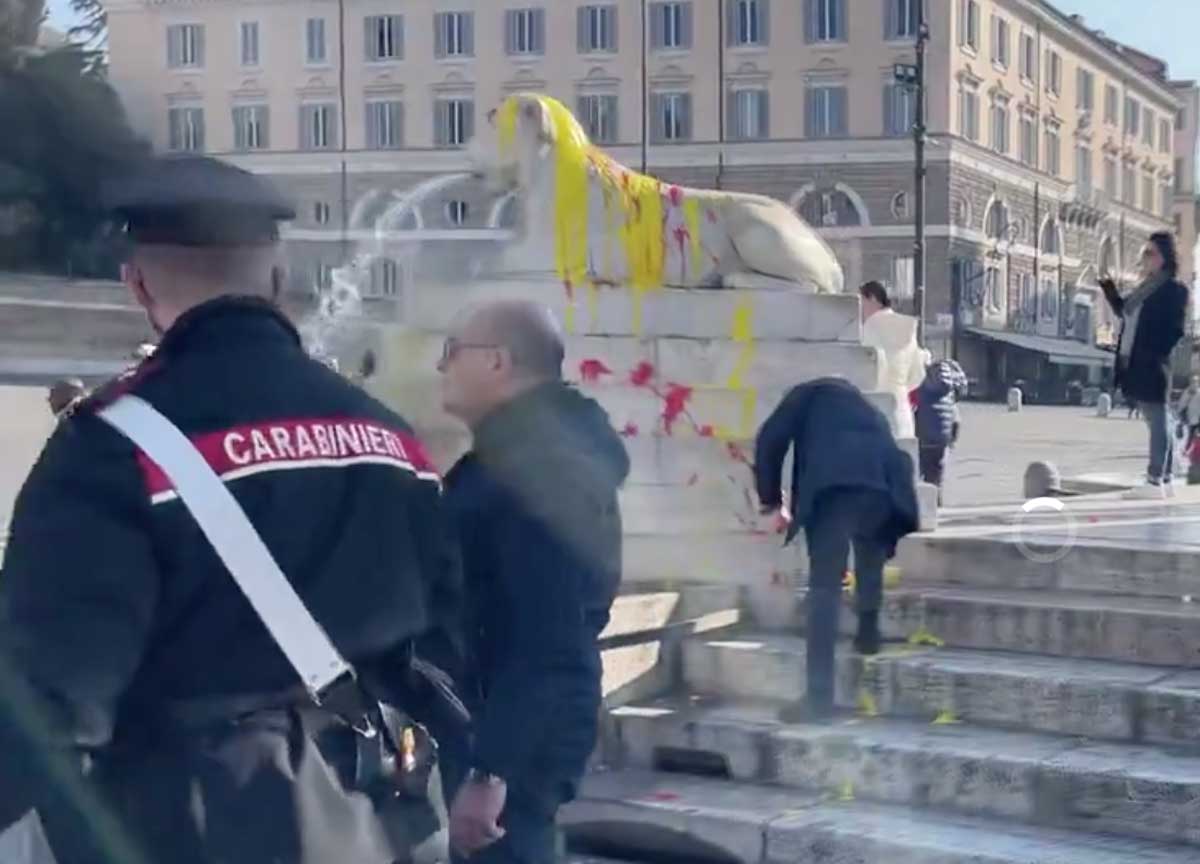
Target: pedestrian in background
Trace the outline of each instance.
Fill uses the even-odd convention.
[[[450,837],[454,848],[474,864],[551,864],[556,858],[558,807],[574,797],[597,739],[602,670],[598,638],[607,624],[620,579],[622,531],[617,493],[630,468],[624,445],[601,406],[562,380],[564,349],[560,328],[549,310],[527,302],[509,301],[485,305],[462,316],[447,339],[438,368],[442,375],[444,408],[471,427],[473,447],[445,476],[447,502],[461,539],[466,599],[467,670],[464,688],[474,716],[470,752],[443,752],[463,776],[451,808]]]
[[[966,392],[967,378],[960,365],[952,359],[942,359],[929,363],[923,383],[917,388],[916,427],[919,449],[919,472],[922,480],[938,487],[938,504],[942,504],[946,451],[957,443],[960,430],[958,399]]]
[[[1186,447],[1190,450],[1192,442],[1200,428],[1200,376],[1193,375],[1190,380],[1188,388],[1182,392],[1177,402],[1176,411],[1179,422],[1184,425],[1187,431]]]
[[[48,393],[47,399],[50,409],[56,418],[61,418],[76,404],[86,396],[86,387],[79,378],[68,378],[57,381],[53,384]]]
[[[894,554],[899,539],[918,529],[918,513],[912,460],[897,444],[884,415],[844,379],[822,378],[794,387],[761,427],[756,440],[754,467],[757,495],[765,513],[782,507],[781,472],[789,448],[793,454],[791,503],[792,517],[785,540],[789,543],[804,526],[809,560],[809,587],[807,605],[807,690],[804,702],[786,708],[780,717],[786,722],[824,722],[832,716],[835,686],[835,651],[843,576],[853,546],[857,587],[858,628],[854,645],[865,656],[880,651],[879,611],[882,599],[884,565]]]
[[[915,435],[913,413],[907,395],[924,380],[924,367],[917,339],[917,318],[895,312],[886,288],[879,281],[868,281],[859,288],[863,318],[862,339],[864,345],[879,349],[882,359],[878,388],[895,396],[894,413],[891,419],[893,431],[897,438],[911,438]]]
[[[1183,335],[1189,289],[1176,279],[1178,262],[1173,236],[1167,232],[1154,232],[1143,247],[1140,255],[1141,281],[1130,293],[1122,295],[1111,278],[1106,276],[1100,283],[1108,303],[1121,320],[1114,382],[1142,414],[1149,430],[1149,455],[1146,484],[1127,493],[1130,498],[1161,498],[1171,495],[1173,452],[1167,405],[1170,383],[1170,359],[1172,351]]]

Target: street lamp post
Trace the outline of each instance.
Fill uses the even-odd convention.
[[[926,176],[925,139],[927,130],[925,112],[925,73],[926,49],[930,31],[925,20],[924,3],[919,0],[916,4],[916,64],[895,64],[893,68],[894,80],[909,89],[914,95],[915,103],[912,130],[914,145],[914,236],[913,295],[914,312],[918,322],[918,341],[924,343],[925,319],[926,218],[925,183]]]

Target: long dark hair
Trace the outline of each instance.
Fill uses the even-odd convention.
[[[874,300],[880,304],[883,308],[891,308],[892,302],[884,285],[877,281],[873,280],[865,283],[859,289],[860,295],[864,298],[869,298]]]
[[[1159,231],[1151,234],[1148,239],[1157,249],[1163,260],[1163,270],[1172,279],[1177,278],[1178,266],[1178,259],[1174,237],[1171,233],[1164,231]]]

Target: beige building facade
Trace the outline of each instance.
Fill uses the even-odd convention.
[[[595,139],[624,162],[671,181],[772,194],[790,203],[823,232],[841,257],[850,283],[876,277],[892,285],[902,306],[912,294],[913,94],[894,82],[894,64],[915,61],[916,0],[603,0],[407,0],[108,0],[110,75],[137,129],[161,151],[205,151],[274,176],[298,201],[300,214],[289,230],[298,289],[326,284],[330,268],[371,244],[365,294],[388,296],[406,279],[420,278],[411,243],[370,241],[380,226],[422,241],[425,250],[472,249],[484,258],[511,226],[513,207],[489,197],[466,175],[462,145],[504,95],[523,90],[547,91],[575,109]],[[1011,335],[1092,343],[1112,338],[1112,327],[1094,286],[1102,272],[1132,281],[1139,246],[1151,231],[1175,227],[1188,254],[1185,277],[1192,281],[1197,90],[1040,0],[926,0],[928,42],[927,317],[931,333],[950,334],[975,376],[1003,385]]]

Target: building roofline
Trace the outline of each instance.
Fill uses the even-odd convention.
[[[1145,85],[1162,93],[1170,100],[1174,100],[1175,96],[1165,78],[1161,79],[1149,74],[1119,52],[1115,46],[1123,44],[1104,36],[1087,27],[1082,16],[1074,16],[1064,12],[1047,0],[1027,0],[1029,4],[1062,28],[1101,51],[1107,59],[1125,70]],[[1164,66],[1164,74],[1169,71],[1166,62],[1129,45],[1129,49],[1153,60],[1160,60]]]

